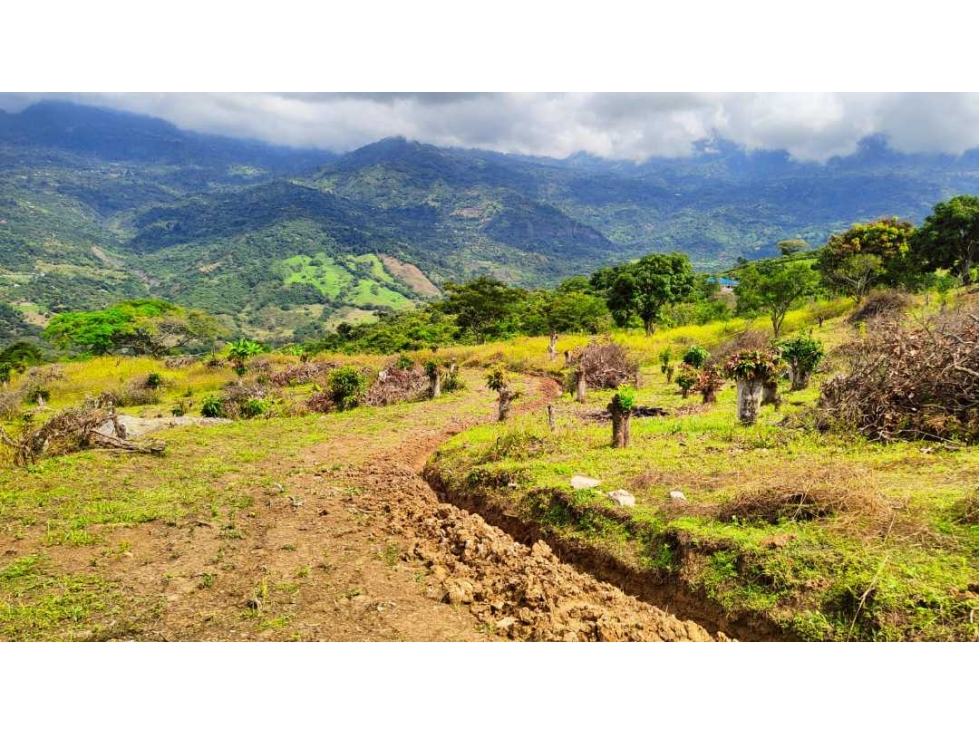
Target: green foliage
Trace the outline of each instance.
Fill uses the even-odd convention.
[[[844,233],[832,235],[825,246],[819,253],[816,267],[828,286],[861,300],[870,288],[879,283],[895,285],[909,280],[913,268],[910,253],[912,238],[915,231],[912,223],[893,217],[865,224],[856,224]]]
[[[680,366],[674,381],[683,391],[685,396],[687,391],[695,385],[699,378],[699,373],[696,368],[687,363],[682,363]]]
[[[979,196],[962,195],[937,204],[913,238],[914,257],[931,270],[944,268],[957,270],[964,284],[973,283],[972,268],[979,262]]]
[[[745,350],[733,354],[724,365],[723,373],[727,378],[751,381],[757,380],[768,381],[777,378],[780,365],[780,359],[778,355],[773,353],[759,350]]]
[[[764,313],[770,317],[776,339],[779,334],[787,312],[800,304],[806,298],[816,294],[819,282],[819,277],[809,264],[793,262],[782,264],[777,261],[766,261],[748,265],[739,271],[739,281],[735,289],[738,300],[738,311],[743,314]]]
[[[201,415],[210,418],[217,418],[224,417],[224,402],[222,398],[214,395],[209,395],[204,397],[201,404]]]
[[[808,249],[809,245],[805,240],[799,239],[785,239],[776,243],[776,247],[782,256],[788,256],[793,255]]]
[[[618,326],[625,326],[634,315],[641,320],[647,334],[651,334],[654,322],[659,318],[661,310],[666,304],[679,302],[688,297],[694,289],[695,279],[690,262],[686,255],[674,253],[668,255],[660,254],[647,255],[636,262],[596,272],[591,282],[594,288],[605,292],[607,305]]]
[[[156,389],[162,386],[164,381],[162,376],[156,372],[152,372],[145,379],[144,383],[147,388]]]
[[[668,345],[659,352],[658,357],[661,372],[665,375],[669,371],[672,357],[672,348]]]
[[[611,401],[610,408],[614,411],[627,414],[632,412],[636,405],[636,392],[630,385],[621,385]]]
[[[497,338],[516,332],[514,321],[522,305],[526,295],[524,291],[510,287],[495,279],[483,276],[462,285],[449,282],[444,285],[448,295],[440,305],[443,312],[455,316],[458,327],[468,333],[480,344],[489,338]]]
[[[254,398],[249,398],[242,403],[239,409],[239,412],[242,418],[249,419],[267,415],[271,409],[271,403],[268,399]]]
[[[496,364],[486,374],[486,383],[489,388],[496,391],[501,391],[510,385],[510,377],[505,367],[501,364]]]
[[[327,387],[329,395],[339,410],[346,410],[358,406],[365,395],[367,388],[367,379],[358,369],[352,366],[342,366],[329,373],[327,380]]]
[[[698,370],[704,366],[710,358],[710,352],[706,349],[698,345],[691,345],[683,355],[682,362]]]
[[[113,353],[159,356],[182,349],[194,344],[203,345],[214,340],[223,330],[214,318],[198,311],[188,310],[157,298],[120,302],[111,308],[99,311],[67,313],[55,315],[42,335],[61,348],[77,350],[85,354],[98,355]]]
[[[242,338],[230,345],[228,351],[228,358],[232,363],[234,372],[241,377],[247,372],[246,362],[251,357],[262,353],[264,349],[261,344]]]
[[[415,365],[411,358],[407,356],[402,354],[397,359],[394,364],[397,369],[406,370],[410,369]],[[426,374],[428,371],[428,366],[426,363]]]
[[[782,358],[790,364],[794,370],[800,370],[806,372],[811,372],[815,370],[825,356],[825,350],[822,343],[808,334],[799,334],[789,339],[778,342],[777,346]]]

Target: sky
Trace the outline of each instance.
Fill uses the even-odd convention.
[[[57,98],[151,115],[187,129],[301,147],[315,147],[344,152],[386,137],[398,135],[428,143],[561,158],[582,151],[606,158],[641,161],[653,156],[680,157],[691,154],[693,143],[721,137],[750,149],[786,150],[794,159],[819,162],[855,151],[860,140],[871,135],[885,135],[893,149],[908,153],[931,152],[957,154],[979,146],[979,94],[975,93],[614,93],[442,93],[175,93],[19,94],[0,94],[0,109],[16,111],[43,98]]]

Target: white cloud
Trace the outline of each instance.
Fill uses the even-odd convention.
[[[820,161],[854,152],[860,139],[873,134],[887,135],[893,147],[904,152],[939,152],[957,154],[979,145],[979,94],[520,94],[279,94],[275,93],[157,94],[61,94],[75,101],[153,115],[188,129],[297,146],[312,146],[345,151],[393,134],[441,145],[476,147],[506,152],[563,157],[582,150],[603,157],[640,160],[653,156],[684,156],[695,141],[721,136],[751,149],[785,149],[796,159]],[[0,95],[0,108],[16,110],[47,95]]]

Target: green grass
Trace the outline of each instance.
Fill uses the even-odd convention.
[[[782,420],[815,404],[819,384],[792,394],[782,385],[785,404],[780,412],[765,406],[758,424],[747,429],[736,422],[734,385],[727,383],[716,405],[701,407],[699,395],[682,401],[677,386],[667,384],[647,357],[636,402],[682,412],[662,418],[632,419],[632,445],[627,449],[612,449],[610,423],[586,419],[567,395],[556,404],[556,432],[549,432],[544,412],[516,419],[508,425],[486,425],[461,433],[442,446],[433,464],[453,494],[477,493],[556,538],[593,547],[635,568],[673,577],[714,605],[718,616],[762,618],[790,635],[808,639],[974,639],[979,632],[979,526],[964,522],[956,508],[974,493],[979,469],[979,450],[944,451],[926,443],[876,444],[857,437],[784,427]],[[775,523],[747,511],[743,517],[725,516],[723,509],[736,498],[773,488],[844,493],[855,506],[812,519],[794,518],[791,506]],[[637,496],[635,509],[616,508],[605,493],[624,488]],[[568,483],[573,474],[584,474],[604,481],[596,490],[573,491]],[[826,342],[842,342],[850,328],[840,322],[826,325]],[[586,410],[604,407],[612,396],[611,390],[591,392]],[[668,498],[671,490],[683,491],[689,504],[679,506]],[[705,327],[696,341],[710,346]],[[675,339],[668,331],[659,339]]]

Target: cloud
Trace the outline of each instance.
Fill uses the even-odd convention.
[[[690,154],[694,142],[722,137],[750,149],[786,150],[797,160],[818,161],[855,152],[860,139],[877,133],[886,136],[894,148],[903,152],[938,152],[956,154],[979,146],[979,94],[768,94],[653,93],[647,94],[315,93],[128,94],[0,95],[0,108],[14,111],[42,98],[54,97],[157,116],[187,129],[296,146],[309,146],[345,151],[395,134],[444,146],[476,147],[504,152],[563,157],[582,150],[598,156],[639,161],[655,156],[676,157]]]

